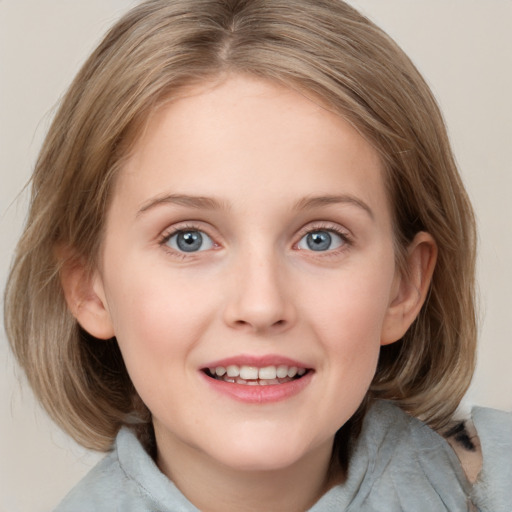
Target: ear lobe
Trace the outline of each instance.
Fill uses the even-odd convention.
[[[381,337],[381,345],[390,344],[402,338],[418,315],[424,303],[428,293],[437,258],[437,245],[431,234],[424,232],[418,232],[408,248],[405,272],[396,276],[396,282],[383,326]]]
[[[68,255],[64,256],[65,251],[59,250],[57,255],[62,262],[60,273],[60,278],[68,308],[83,329],[96,338],[103,339],[110,339],[115,335],[105,298],[102,280],[98,272],[89,270],[83,259]]]

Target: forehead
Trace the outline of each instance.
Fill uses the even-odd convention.
[[[188,88],[177,99],[161,105],[148,120],[145,129],[136,142],[120,174],[114,196],[128,196],[139,208],[150,198],[159,193],[176,193],[213,196],[243,203],[256,196],[260,198],[279,194],[283,201],[296,201],[310,192],[319,195],[332,195],[334,186],[342,186],[344,192],[360,195],[369,202],[386,201],[381,161],[376,151],[345,119],[295,90],[271,82],[238,75],[226,79]]]

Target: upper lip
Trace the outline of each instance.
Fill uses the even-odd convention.
[[[203,369],[221,367],[225,367],[231,365],[256,367],[261,368],[263,367],[283,365],[293,367],[311,369],[311,366],[297,360],[287,357],[275,354],[271,354],[260,356],[244,354],[221,359],[210,362],[203,366]]]

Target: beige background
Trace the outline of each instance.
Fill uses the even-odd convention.
[[[479,275],[481,302],[481,341],[478,370],[466,402],[512,409],[512,340],[510,333],[512,298],[512,203],[509,198],[512,187],[512,0],[351,0],[353,4],[388,31],[410,55],[430,83],[442,106],[462,173],[477,211],[480,233]],[[37,152],[58,100],[80,65],[105,31],[119,15],[136,2],[127,0],[0,0],[0,285],[3,289],[13,248],[20,231],[26,209],[26,192],[18,196],[28,178]],[[77,446],[53,425],[35,403],[8,351],[4,333],[0,330],[0,512],[39,512],[51,510],[63,495],[99,457]]]

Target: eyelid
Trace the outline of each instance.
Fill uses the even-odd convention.
[[[339,224],[328,221],[315,221],[306,225],[300,229],[297,235],[299,239],[308,234],[312,232],[319,231],[330,231],[335,233],[339,235],[348,240],[352,240],[353,236],[351,232],[347,228],[343,227]]]
[[[215,243],[208,234],[203,231],[193,230],[179,230],[168,238],[165,245],[177,252],[187,254],[202,252],[215,248]],[[189,235],[193,233],[196,234],[197,236],[193,238],[192,242],[199,241],[200,246],[196,249],[188,250],[186,248],[180,247],[180,236]],[[183,238],[181,241],[183,242]]]
[[[298,249],[297,246],[304,236],[315,231],[325,231],[332,232],[341,237],[345,242],[341,248],[322,252],[332,254],[345,250],[354,244],[354,238],[350,230],[337,223],[329,221],[313,221],[301,228],[296,235],[296,241],[293,245],[293,249]],[[168,227],[158,236],[158,244],[165,247],[168,251],[184,256],[194,255],[194,251],[189,254],[179,252],[166,245],[170,238],[179,232],[196,231],[203,233],[211,239],[214,245],[214,249],[220,248],[221,244],[217,241],[218,237],[212,234],[210,229],[201,221],[193,221],[187,221],[179,222]],[[321,255],[322,251],[319,251],[317,255]]]
[[[210,233],[210,230],[205,227],[202,222],[194,221],[185,221],[185,222],[174,224],[165,229],[158,237],[157,241],[159,245],[163,247],[168,251],[183,257],[191,256],[200,252],[206,252],[204,251],[196,251],[188,253],[179,251],[167,245],[167,243],[175,234],[191,231],[197,231],[207,236],[213,243],[213,249],[219,248],[220,244],[216,241],[216,237]]]
[[[211,230],[208,227],[203,221],[195,220],[186,220],[175,222],[163,229],[158,236],[158,239],[160,242],[169,239],[173,235],[179,232],[192,231],[198,231],[203,232],[212,238],[214,237],[210,233]]]
[[[315,256],[327,255],[328,254],[332,255],[345,250],[354,244],[354,238],[350,230],[339,225],[339,224],[327,221],[317,221],[309,224],[300,229],[297,235],[297,241],[294,245],[294,248],[299,250],[298,245],[303,238],[307,235],[319,231],[325,231],[334,233],[343,239],[344,243],[340,248],[324,251],[318,251]],[[316,251],[307,251],[311,253]]]

